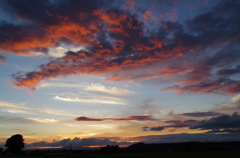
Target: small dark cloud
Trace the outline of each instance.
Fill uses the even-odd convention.
[[[83,117],[78,117],[74,120],[76,121],[80,121],[78,122],[83,121],[103,121],[105,119],[95,119],[82,116]]]
[[[1,55],[0,56],[0,64],[1,64],[5,63],[6,57]]]
[[[175,128],[179,128],[188,127],[190,123],[188,122],[180,122],[178,123],[171,124],[169,125],[165,125],[166,128],[172,127]]]
[[[4,61],[6,58],[5,56],[0,55],[0,60]]]
[[[35,50],[33,51],[44,53],[44,54],[48,54],[49,50],[48,48],[41,47],[37,47],[33,49]]]
[[[220,113],[210,111],[208,112],[198,112],[186,113],[178,114],[180,115],[192,117],[202,117],[213,116],[217,116],[222,114]]]
[[[132,116],[124,118],[91,118],[83,116],[82,117],[78,117],[74,120],[78,122],[85,121],[155,121],[158,119],[155,119],[149,116]]]
[[[162,131],[164,128],[164,126],[150,127],[146,126],[141,128],[143,129],[141,130],[146,131]]]
[[[226,128],[224,129],[212,129],[211,131],[205,132],[208,133],[240,133],[240,128]]]
[[[142,127],[142,130],[145,131],[161,131],[168,128],[181,128],[188,127],[193,123],[197,121],[193,120],[182,121],[178,120],[168,120],[170,121],[166,121],[162,122],[166,124],[159,126],[155,126],[151,127],[147,126]],[[174,131],[176,129],[170,129]]]

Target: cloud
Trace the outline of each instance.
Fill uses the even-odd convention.
[[[164,126],[151,127],[145,126],[141,128],[143,129],[141,130],[146,131],[162,131],[164,128]]]
[[[48,83],[43,83],[39,84],[36,88],[54,87],[61,88],[79,88],[91,93],[92,94],[94,92],[99,95],[100,94],[105,94],[113,96],[117,96],[121,97],[132,96],[138,93],[132,91],[128,91],[130,90],[114,87],[107,87],[100,83],[91,83],[90,85],[82,84],[76,84],[60,82],[46,82]]]
[[[178,114],[181,115],[191,117],[202,117],[213,116],[217,116],[222,114],[220,113],[210,111],[208,112],[198,112],[186,113]]]
[[[201,142],[223,142],[234,141],[238,140],[240,134],[205,134],[207,133],[199,134],[189,134],[184,133],[180,134],[159,135],[151,135],[134,137],[122,138],[117,138],[118,141],[111,140],[111,138],[103,137],[105,138],[85,138],[81,139],[76,137],[72,139],[69,138],[51,142],[41,141],[29,144],[26,144],[26,147],[45,147],[43,146],[54,147],[61,146],[67,148],[72,144],[72,148],[75,149],[81,148],[81,147],[85,146],[116,145],[129,145],[133,144],[130,142],[134,142],[155,143],[167,143],[188,142],[196,141]]]
[[[232,75],[232,76],[236,75],[240,73],[240,69],[239,71],[240,67],[240,65],[235,66],[234,68],[222,69],[217,72],[218,75],[225,76]]]
[[[231,115],[227,115],[223,114],[219,116],[213,117],[211,119],[207,120],[198,121],[193,124],[188,128],[192,129],[203,129],[201,130],[210,129],[214,129],[231,128],[239,128],[240,126],[239,121],[240,123],[240,115],[236,112]]]
[[[152,16],[152,12],[146,10],[142,11],[133,3],[130,8],[124,11],[120,8],[114,7],[114,2],[99,1],[97,4],[93,1],[61,1],[57,2],[45,0],[47,1],[28,2],[24,1],[1,1],[0,6],[7,14],[20,17],[22,21],[14,22],[10,21],[0,21],[0,46],[3,51],[14,53],[20,55],[36,55],[32,52],[42,52],[47,54],[51,48],[59,49],[63,44],[78,47],[84,46],[87,49],[81,50],[67,49],[64,56],[53,59],[46,64],[40,65],[33,71],[23,74],[16,74],[12,75],[13,81],[13,85],[19,88],[27,88],[34,91],[41,81],[67,76],[78,75],[97,75],[102,74],[106,75],[110,81],[129,80],[138,82],[144,80],[154,79],[167,80],[175,84],[158,91],[175,91],[180,94],[185,93],[209,93],[227,95],[233,95],[239,93],[240,86],[239,79],[235,76],[239,74],[238,68],[240,56],[239,51],[240,23],[238,19],[240,5],[239,1],[221,1],[212,8],[201,14],[194,15],[190,18],[186,17],[185,21],[179,19],[175,9],[164,15],[167,19],[161,18],[156,28],[149,27],[150,22],[155,20]],[[164,3],[155,1],[156,6],[161,7]],[[101,92],[108,92],[110,91],[102,88]],[[119,1],[119,7],[125,1]],[[92,90],[97,90],[92,87],[88,87]],[[169,6],[175,4],[171,1]]]
[[[63,46],[59,46],[55,48],[48,48],[48,52],[47,53],[43,52],[39,51],[41,52],[36,52],[36,56],[37,55],[45,57],[49,57],[49,59],[52,59],[61,57],[65,56],[65,52],[72,51],[76,51],[85,50],[85,48],[80,46],[80,47],[69,46],[65,44]]]
[[[14,113],[18,113],[29,114],[35,114],[35,115],[38,113],[35,113],[23,110],[7,109],[9,110],[0,110],[2,112]]]
[[[212,129],[211,131],[205,132],[208,133],[217,133],[215,134],[224,133],[240,133],[240,128],[227,128],[223,129],[219,130],[221,129]]]
[[[31,120],[32,120],[36,122],[45,123],[50,123],[50,124],[54,123],[58,123],[59,121],[54,119],[50,119],[36,118],[25,118]]]
[[[55,123],[59,123],[60,121],[54,119],[50,119],[36,118],[29,118],[25,117],[27,118],[19,117],[12,117],[4,116],[0,116],[0,122],[9,123],[23,124],[34,123],[48,123],[52,124]]]
[[[6,59],[6,57],[1,55],[0,56],[0,64],[4,64]]]
[[[142,127],[142,130],[145,131],[160,131],[164,129],[171,128],[188,128],[191,130],[198,129],[202,130],[206,130],[210,129],[213,130],[208,132],[210,133],[216,131],[219,133],[221,133],[229,131],[230,134],[231,130],[232,130],[233,134],[234,132],[236,133],[240,127],[239,120],[240,122],[240,114],[239,116],[237,112],[234,112],[232,115],[220,114],[215,115],[209,119],[199,120],[201,121],[195,120],[184,120],[186,121],[174,120],[164,121],[165,124],[163,124],[159,126],[155,126],[151,127],[147,126]],[[190,116],[193,117],[197,117],[210,116],[209,113],[190,113]],[[189,116],[189,113],[187,113],[187,116]]]
[[[161,131],[168,128],[181,128],[188,127],[193,123],[197,121],[193,120],[181,121],[179,120],[168,120],[170,121],[165,121],[162,123],[166,123],[160,126],[155,126],[151,127],[147,126],[142,127],[142,130],[145,131]]]
[[[24,103],[19,103],[17,104],[8,102],[0,101],[0,107],[6,107],[13,108],[28,109],[33,109],[33,107],[26,106]]]
[[[91,83],[91,85],[87,86],[86,87],[84,90],[96,92],[99,92],[113,95],[120,96],[131,96],[135,94],[136,94],[136,92],[132,92],[125,89],[119,89],[116,87],[108,87],[108,88],[103,85],[100,83],[95,83],[97,84]]]
[[[112,100],[102,99],[88,98],[90,99],[76,98],[77,97],[73,98],[65,98],[57,96],[56,96],[54,97],[53,98],[53,99],[61,101],[72,102],[78,102],[87,103],[102,104],[120,104],[125,105],[126,103],[121,100]]]
[[[149,116],[132,116],[125,118],[91,118],[83,116],[75,118],[75,121],[79,122],[84,121],[95,121],[93,122],[98,121],[155,121],[158,119],[155,119]]]
[[[60,83],[54,82],[56,83],[45,83],[38,85],[37,89],[38,88],[49,87],[56,87],[71,88],[81,88],[85,86],[80,84],[74,84],[64,83]]]
[[[88,41],[95,40],[91,37],[96,31],[99,26],[94,19],[94,17],[90,18],[84,18],[87,13],[91,15],[94,10],[102,6],[103,2],[93,5],[92,6],[93,2],[87,1],[82,1],[54,2],[46,0],[46,1],[37,2],[17,1],[1,1],[1,9],[9,14],[16,15],[23,20],[17,23],[17,24],[5,21],[1,21],[0,25],[1,35],[0,44],[2,49],[6,51],[11,52],[22,55],[31,55],[31,52],[38,50],[44,52],[49,47],[56,47],[59,43],[72,44],[72,41],[77,42],[84,44]],[[65,11],[59,9],[65,7]],[[36,19],[36,13],[40,17]],[[79,14],[79,9],[83,11]]]
[[[34,123],[36,122],[25,118],[19,117],[12,117],[4,116],[0,116],[0,122],[5,123],[11,123],[15,124],[13,123],[20,124],[26,124],[31,123],[29,124]]]
[[[90,118],[83,116],[82,117],[78,117],[74,120],[76,121],[80,121],[78,122],[83,121],[95,121],[93,122],[98,121],[102,121],[105,119],[98,119]]]
[[[180,122],[173,123],[175,124],[165,125],[166,128],[170,127],[179,128],[188,127],[191,123],[191,121],[182,121],[184,122],[178,121]]]
[[[128,144],[132,144],[128,142],[124,142],[112,141],[108,138],[102,138],[104,139],[96,138],[85,138],[81,139],[77,137],[76,137],[72,139],[69,138],[65,139],[63,139],[58,141],[50,142],[40,141],[42,142],[37,142],[30,144],[26,144],[27,147],[33,146],[42,147],[46,146],[53,147],[62,146],[66,148],[67,148],[71,145],[73,149],[77,149],[82,147],[85,146],[109,145],[117,145]]]
[[[178,134],[160,135],[154,135],[135,137],[134,137],[129,140],[138,140],[142,142],[149,143],[169,143],[186,142],[190,142],[194,141],[201,142],[224,142],[235,141],[239,139],[240,134],[208,134],[204,133],[198,134],[194,134],[180,133],[182,134]]]
[[[240,105],[240,94],[235,96],[231,99],[231,102],[236,103],[234,104]]]
[[[35,110],[40,112],[45,113],[56,115],[74,116],[76,115],[66,113],[66,111],[61,111],[54,109],[38,108],[39,107],[29,106],[24,103],[15,103],[0,101],[0,107],[13,108],[20,109]],[[31,113],[32,112],[26,111],[27,113]]]

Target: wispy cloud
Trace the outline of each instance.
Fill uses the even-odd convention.
[[[75,115],[66,113],[65,111],[61,111],[54,109],[38,108],[40,107],[29,106],[24,103],[15,103],[0,101],[0,107],[12,108],[21,109],[32,110],[39,111],[39,112],[51,114],[56,115],[74,116],[77,116]],[[31,113],[30,111],[27,113]]]
[[[113,95],[120,96],[131,96],[136,94],[136,92],[134,92],[124,89],[120,89],[116,87],[106,87],[100,83],[95,83],[97,84],[91,83],[91,85],[87,86],[86,87],[84,90],[96,92],[99,92]]]
[[[0,116],[0,122],[5,123],[19,124],[23,124],[34,123],[35,121],[20,117],[14,117],[4,116]]]
[[[5,110],[0,110],[1,112],[14,113],[27,114],[36,114],[34,115],[38,114],[33,112],[23,110],[9,109]]]
[[[84,86],[85,85],[78,84],[74,84],[59,82],[51,82],[53,83],[48,82],[50,83],[46,83],[38,84],[40,85],[36,88],[51,87],[67,88],[83,88]]]
[[[8,102],[0,101],[0,107],[6,107],[13,108],[28,109],[35,109],[32,107],[26,106],[26,104],[24,103],[12,103]]]
[[[99,99],[91,98],[87,99],[81,98],[67,98],[56,96],[54,97],[53,98],[53,99],[61,101],[72,102],[78,102],[87,103],[102,104],[120,104],[125,105],[126,103],[122,101],[111,100],[103,99]]]
[[[51,123],[49,124],[55,123],[59,123],[59,121],[54,119],[50,119],[36,118],[25,118],[31,120],[32,120],[36,122],[45,123]]]
[[[64,124],[64,125],[72,127],[79,127],[80,125],[68,124]]]

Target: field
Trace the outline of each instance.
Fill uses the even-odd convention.
[[[29,158],[177,158],[181,157],[190,158],[215,158],[213,157],[221,158],[240,157],[240,151],[218,151],[216,152],[171,152],[151,153],[128,153],[108,154],[99,154],[95,153],[85,154],[87,153],[81,154],[54,154],[34,155],[0,155],[1,158],[12,158],[16,157]]]

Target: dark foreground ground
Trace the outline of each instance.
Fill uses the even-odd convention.
[[[215,151],[217,152],[211,151],[207,151],[209,152],[168,152],[148,153],[127,153],[109,154],[89,153],[82,154],[84,153],[78,154],[53,154],[33,155],[0,155],[1,158],[13,158],[17,157],[28,158],[177,158],[181,157],[190,158],[216,158],[214,157],[221,158],[232,158],[230,157],[236,158],[240,157],[240,151]]]

